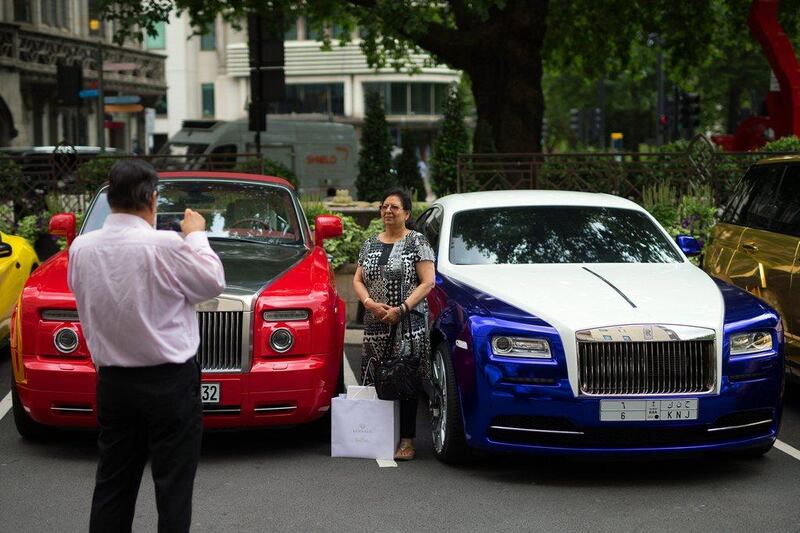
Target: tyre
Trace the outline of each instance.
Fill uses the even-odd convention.
[[[462,415],[457,386],[455,379],[455,373],[447,346],[443,341],[434,349],[431,368],[432,394],[430,398],[431,426],[435,457],[445,463],[456,464],[468,458],[469,454],[464,434]]]
[[[12,408],[15,425],[18,432],[24,439],[33,441],[42,440],[49,436],[50,432],[49,428],[34,421],[25,411],[19,397],[15,381],[12,380],[12,384],[11,388],[12,396]]]
[[[335,392],[336,394],[345,393],[346,391],[345,381],[344,374],[344,365],[349,364],[346,357],[344,352],[342,358],[342,363],[340,369]]]

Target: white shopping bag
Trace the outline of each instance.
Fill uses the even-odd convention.
[[[392,460],[399,440],[399,402],[379,400],[374,392],[374,387],[349,387],[347,397],[340,396],[332,399],[331,412],[331,456]]]

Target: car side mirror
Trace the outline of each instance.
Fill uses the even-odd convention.
[[[316,246],[323,246],[323,240],[340,237],[343,233],[343,227],[341,219],[339,217],[332,215],[320,215],[315,218],[315,226],[314,237]]]
[[[702,251],[702,247],[699,241],[695,237],[686,235],[679,235],[676,237],[676,241],[679,247],[686,256],[696,256],[700,255]]]
[[[49,223],[49,234],[60,237],[65,237],[67,241],[67,246],[69,246],[76,236],[76,219],[74,213],[60,213],[52,216]]]
[[[13,250],[10,244],[6,243],[0,241],[0,258],[10,257],[12,255],[13,251]]]

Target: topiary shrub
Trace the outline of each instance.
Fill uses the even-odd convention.
[[[107,182],[110,171],[119,158],[98,156],[88,159],[82,163],[77,169],[76,174],[75,192],[86,194],[94,194]]]
[[[772,141],[763,146],[759,151],[762,152],[800,152],[800,138],[793,135],[791,136],[783,137],[779,139]]]
[[[434,193],[440,197],[457,191],[458,155],[468,153],[470,149],[469,137],[464,122],[464,109],[462,97],[457,86],[452,86],[445,104],[443,122],[434,144],[431,160],[431,185]]]
[[[367,92],[365,100],[366,107],[365,114],[365,119],[362,131],[358,165],[359,171],[356,181],[356,189],[360,200],[369,202],[378,201],[383,193],[393,187],[395,179],[392,174],[391,155],[392,143],[389,136],[388,127],[380,95],[375,92]]]

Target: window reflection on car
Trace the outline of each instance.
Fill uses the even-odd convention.
[[[285,188],[266,184],[194,180],[190,181],[167,181],[159,183],[156,229],[180,231],[180,222],[183,217],[185,209],[190,208],[202,214],[206,220],[209,239],[234,239],[254,242],[304,245],[303,231],[291,193]],[[89,213],[81,233],[99,229],[110,212],[105,191],[101,192]]]
[[[450,242],[450,262],[454,264],[523,264],[546,263],[665,263],[684,262],[682,258],[666,235],[643,213],[634,210],[574,206],[523,206],[479,209],[459,212],[454,216]]]

